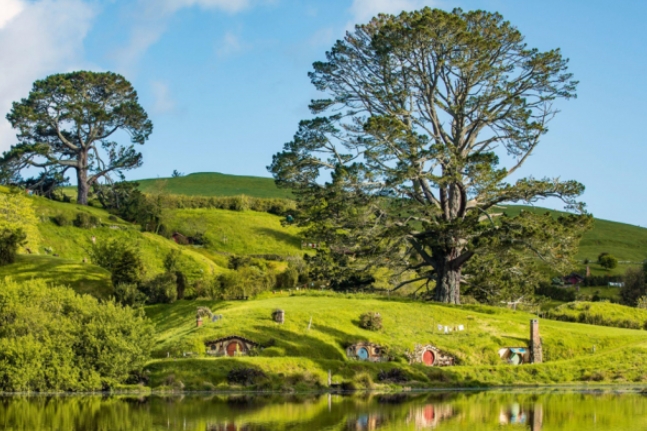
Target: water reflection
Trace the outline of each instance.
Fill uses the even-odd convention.
[[[415,429],[419,430],[426,429],[433,429],[438,427],[442,421],[446,420],[454,416],[454,406],[447,404],[425,404],[427,405],[411,407],[408,422],[413,422],[415,425]]]
[[[598,431],[647,430],[647,398],[637,392],[620,393],[610,392],[569,393],[489,392],[448,392],[440,393],[382,395],[309,395],[285,397],[281,396],[228,396],[212,394],[159,397],[108,396],[10,397],[0,398],[0,430],[23,431],[31,430],[108,431],[152,431],[171,430],[194,431],[276,431],[280,430],[303,431],[331,430],[340,431],[401,430],[482,431],[528,430],[534,431],[594,429]]]

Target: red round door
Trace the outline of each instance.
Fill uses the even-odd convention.
[[[235,341],[227,345],[226,352],[227,350],[227,356],[231,356],[231,357],[235,356],[236,352],[240,352],[244,351],[242,346],[239,342]]]
[[[429,350],[426,350],[423,355],[423,363],[428,366],[432,366],[434,362],[435,358],[435,356],[433,352]]]

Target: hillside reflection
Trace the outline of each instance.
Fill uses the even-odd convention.
[[[534,431],[594,429],[600,431],[647,430],[647,398],[637,392],[617,393],[592,392],[546,393],[512,392],[448,392],[442,393],[379,395],[375,394],[279,396],[228,396],[211,394],[176,396],[49,396],[21,396],[0,398],[0,430],[140,431],[163,430],[204,431],[267,431],[284,430],[299,431],[336,430],[340,431],[405,430],[466,430],[470,431],[491,430],[505,431],[526,430]]]

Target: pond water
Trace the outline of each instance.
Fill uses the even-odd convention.
[[[647,397],[635,391],[509,392],[495,391],[491,392],[437,392],[417,394],[296,395],[290,396],[197,394],[178,396],[18,396],[0,398],[0,430],[81,431],[137,431],[160,430],[213,431],[264,431],[287,430],[295,431],[342,430],[459,430],[538,431],[561,430],[647,430]]]

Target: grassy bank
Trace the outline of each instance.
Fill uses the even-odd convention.
[[[541,320],[541,333],[544,344],[545,364],[514,367],[502,364],[496,352],[500,347],[528,345],[530,314],[498,308],[479,306],[454,307],[390,300],[383,298],[310,293],[294,295],[280,294],[253,301],[232,302],[181,301],[175,304],[148,306],[146,312],[155,324],[158,332],[156,359],[148,365],[152,387],[177,385],[196,390],[227,387],[226,376],[231,368],[248,367],[262,370],[268,377],[258,384],[264,389],[322,387],[326,385],[327,371],[331,370],[335,382],[349,382],[362,388],[379,384],[377,376],[380,370],[396,367],[403,369],[409,376],[408,386],[464,386],[572,383],[593,381],[616,382],[641,382],[647,379],[641,364],[647,357],[647,335],[645,331],[601,327],[547,320]],[[234,334],[244,336],[267,346],[257,357],[232,358],[182,358],[181,349],[200,345],[203,341]],[[403,355],[417,344],[431,343],[455,356],[459,366],[444,368],[430,368],[408,364]],[[372,364],[346,359],[345,346],[358,341],[371,341],[387,347],[394,362]],[[383,317],[384,329],[378,333],[365,330],[356,325],[359,315],[364,311],[379,311]],[[222,321],[195,328],[195,311],[198,306],[207,306],[225,317]],[[467,330],[446,335],[438,332],[437,324],[453,326],[463,324]],[[271,312],[277,307],[286,311],[286,323],[280,326],[271,320]]]

